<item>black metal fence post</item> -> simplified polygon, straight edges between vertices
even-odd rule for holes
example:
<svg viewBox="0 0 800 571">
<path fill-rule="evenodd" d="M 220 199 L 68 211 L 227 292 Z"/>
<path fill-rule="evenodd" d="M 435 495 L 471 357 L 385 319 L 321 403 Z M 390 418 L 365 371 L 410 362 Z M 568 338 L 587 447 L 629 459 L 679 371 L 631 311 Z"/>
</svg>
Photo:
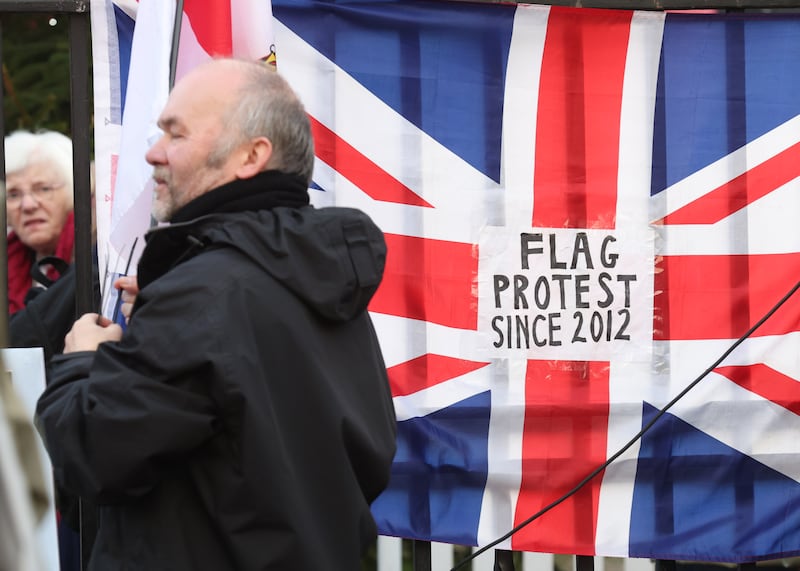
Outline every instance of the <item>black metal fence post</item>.
<svg viewBox="0 0 800 571">
<path fill-rule="evenodd" d="M 87 4 L 84 12 L 71 13 L 69 17 L 70 79 L 71 114 L 70 128 L 73 145 L 74 199 L 75 233 L 75 258 L 77 286 L 76 291 L 76 308 L 79 314 L 95 311 L 93 296 L 92 271 L 92 221 L 90 157 L 91 144 L 90 49 L 90 23 Z"/>
<path fill-rule="evenodd" d="M 432 571 L 431 546 L 430 542 L 418 540 L 414 540 L 412 544 L 412 555 L 413 571 Z"/>
<path fill-rule="evenodd" d="M 515 567 L 513 557 L 513 551 L 498 549 L 495 552 L 495 556 L 494 571 L 515 571 Z"/>
<path fill-rule="evenodd" d="M 594 556 L 586 556 L 576 555 L 575 558 L 576 571 L 594 571 Z"/>
</svg>

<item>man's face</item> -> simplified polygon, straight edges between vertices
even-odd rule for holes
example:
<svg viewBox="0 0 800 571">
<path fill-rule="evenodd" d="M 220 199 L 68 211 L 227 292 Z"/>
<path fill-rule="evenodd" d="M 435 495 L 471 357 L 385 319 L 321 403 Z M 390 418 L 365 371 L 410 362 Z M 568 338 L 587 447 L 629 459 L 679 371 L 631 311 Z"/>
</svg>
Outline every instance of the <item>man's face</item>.
<svg viewBox="0 0 800 571">
<path fill-rule="evenodd" d="M 220 164 L 209 165 L 208 157 L 231 126 L 223 126 L 223 115 L 229 104 L 235 78 L 230 77 L 230 72 L 207 69 L 190 73 L 175 86 L 157 123 L 164 133 L 146 154 L 146 161 L 153 166 L 154 192 L 155 197 L 152 212 L 155 219 L 161 222 L 169 221 L 177 210 L 195 198 L 220 185 L 235 179 L 235 151 Z"/>
<path fill-rule="evenodd" d="M 53 166 L 45 162 L 35 161 L 20 170 L 6 174 L 6 199 L 8 224 L 24 244 L 32 249 L 40 256 L 52 255 L 55 251 L 63 228 L 72 206 L 70 194 L 71 189 L 66 187 L 66 182 Z"/>
</svg>

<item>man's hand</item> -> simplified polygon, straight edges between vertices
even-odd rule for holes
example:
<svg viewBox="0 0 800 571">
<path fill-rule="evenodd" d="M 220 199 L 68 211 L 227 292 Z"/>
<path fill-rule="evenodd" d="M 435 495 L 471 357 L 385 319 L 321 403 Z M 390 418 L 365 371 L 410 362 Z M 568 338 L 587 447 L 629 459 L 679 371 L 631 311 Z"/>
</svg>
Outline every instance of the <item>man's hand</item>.
<svg viewBox="0 0 800 571">
<path fill-rule="evenodd" d="M 120 306 L 120 312 L 124 315 L 127 324 L 129 322 L 132 308 L 139 291 L 137 277 L 135 276 L 123 276 L 114 281 L 113 286 L 120 291 L 120 295 L 122 302 Z"/>
<path fill-rule="evenodd" d="M 80 318 L 74 323 L 72 328 L 65 338 L 65 343 L 64 354 L 68 353 L 82 351 L 96 351 L 99 345 L 104 342 L 121 340 L 122 335 L 122 331 L 121 327 L 110 320 L 95 313 L 87 313 Z"/>
</svg>

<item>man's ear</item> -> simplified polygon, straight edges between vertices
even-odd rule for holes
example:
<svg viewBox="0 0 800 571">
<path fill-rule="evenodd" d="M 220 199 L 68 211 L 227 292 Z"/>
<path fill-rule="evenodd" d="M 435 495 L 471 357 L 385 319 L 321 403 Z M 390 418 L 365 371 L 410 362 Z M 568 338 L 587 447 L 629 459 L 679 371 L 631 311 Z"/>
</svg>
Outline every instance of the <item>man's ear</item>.
<svg viewBox="0 0 800 571">
<path fill-rule="evenodd" d="M 238 168 L 236 172 L 237 178 L 243 179 L 250 178 L 262 171 L 266 170 L 266 166 L 272 156 L 273 148 L 271 141 L 265 137 L 259 137 L 250 141 L 249 146 L 245 150 L 246 154 L 243 161 Z"/>
</svg>

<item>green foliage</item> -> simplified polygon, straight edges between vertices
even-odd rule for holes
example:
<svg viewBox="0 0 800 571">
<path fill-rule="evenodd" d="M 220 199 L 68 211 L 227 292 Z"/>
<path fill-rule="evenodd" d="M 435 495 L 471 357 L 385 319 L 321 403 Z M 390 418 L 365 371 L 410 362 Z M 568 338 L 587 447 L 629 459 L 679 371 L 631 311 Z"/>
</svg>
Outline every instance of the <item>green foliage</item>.
<svg viewBox="0 0 800 571">
<path fill-rule="evenodd" d="M 57 15 L 38 13 L 1 13 L 0 18 L 2 29 L 2 51 L 5 131 L 9 132 L 21 128 L 34 130 L 44 128 L 70 133 L 70 110 L 68 19 L 65 15 Z M 51 25 L 52 18 L 56 25 Z"/>
</svg>

